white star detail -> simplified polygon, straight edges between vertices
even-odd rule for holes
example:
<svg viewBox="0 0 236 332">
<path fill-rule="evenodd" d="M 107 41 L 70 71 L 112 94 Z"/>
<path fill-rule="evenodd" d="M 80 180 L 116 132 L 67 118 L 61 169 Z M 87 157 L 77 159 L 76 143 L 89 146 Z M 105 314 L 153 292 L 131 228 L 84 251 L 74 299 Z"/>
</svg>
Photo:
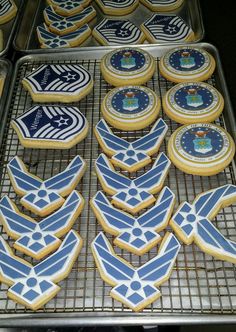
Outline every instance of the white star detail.
<svg viewBox="0 0 236 332">
<path fill-rule="evenodd" d="M 42 183 L 42 184 L 38 190 L 34 191 L 31 192 L 35 195 L 34 201 L 33 199 L 33 203 L 36 203 L 42 199 L 48 203 L 49 205 L 51 202 L 51 201 L 49 197 L 50 194 L 56 191 L 50 190 L 49 190 L 46 188 L 44 183 Z M 38 195 L 40 191 L 44 191 L 46 192 L 45 196 L 41 197 Z"/>
<path fill-rule="evenodd" d="M 75 76 L 77 75 L 69 73 L 67 75 L 63 76 L 61 76 L 67 80 L 65 81 L 75 80 Z"/>
<path fill-rule="evenodd" d="M 38 276 L 32 268 L 29 275 L 27 275 L 27 277 L 23 279 L 24 278 L 19 279 L 18 282 L 20 282 L 24 285 L 22 291 L 21 289 L 21 294 L 23 295 L 27 293 L 29 291 L 33 289 L 33 290 L 39 294 L 42 294 L 42 291 L 40 287 L 40 282 L 45 280 L 45 278 L 41 277 Z M 37 280 L 37 284 L 32 287 L 28 286 L 27 283 L 27 281 L 31 278 L 33 278 Z"/>
<path fill-rule="evenodd" d="M 166 30 L 167 31 L 171 34 L 176 32 L 176 28 L 174 27 L 169 26 Z"/>
<path fill-rule="evenodd" d="M 147 298 L 147 296 L 144 291 L 144 287 L 147 286 L 153 286 L 151 285 L 150 285 L 150 281 L 145 281 L 140 279 L 137 272 L 135 271 L 133 278 L 128 282 L 126 284 L 127 288 L 128 286 L 127 292 L 125 296 L 127 298 L 135 293 L 138 293 L 143 299 Z M 138 290 L 134 290 L 131 288 L 131 284 L 134 282 L 138 282 L 142 285 L 141 286 Z"/>
<path fill-rule="evenodd" d="M 123 37 L 127 36 L 129 34 L 128 31 L 124 30 L 120 30 L 120 32 L 118 32 L 118 36 L 119 35 Z"/>
<path fill-rule="evenodd" d="M 29 243 L 28 241 L 27 247 L 29 247 L 34 244 L 37 243 L 38 243 L 45 247 L 49 244 L 45 242 L 45 237 L 48 235 L 54 236 L 54 232 L 50 232 L 42 231 L 39 225 L 37 223 L 35 227 L 35 228 L 32 232 L 28 232 L 23 235 L 26 236 L 29 238 Z M 33 237 L 35 233 L 40 233 L 42 235 L 40 239 L 35 240 Z"/>
<path fill-rule="evenodd" d="M 63 125 L 68 125 L 69 118 L 67 118 L 67 119 L 62 117 L 61 115 L 59 120 L 54 120 L 54 122 L 58 123 L 58 127 L 59 127 Z"/>
</svg>

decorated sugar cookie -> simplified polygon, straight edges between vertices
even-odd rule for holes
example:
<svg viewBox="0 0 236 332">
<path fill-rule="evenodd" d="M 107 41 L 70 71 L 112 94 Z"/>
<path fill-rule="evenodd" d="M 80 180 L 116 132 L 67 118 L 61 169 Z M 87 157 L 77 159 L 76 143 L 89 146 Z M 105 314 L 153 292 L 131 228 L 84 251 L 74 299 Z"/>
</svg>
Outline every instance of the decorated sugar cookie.
<svg viewBox="0 0 236 332">
<path fill-rule="evenodd" d="M 186 125 L 177 129 L 172 135 L 168 144 L 168 155 L 175 166 L 186 173 L 197 175 L 208 176 L 216 174 L 224 170 L 230 163 L 234 157 L 235 149 L 235 145 L 233 140 L 229 134 L 221 127 L 213 124 L 201 123 L 196 124 Z"/>
<path fill-rule="evenodd" d="M 83 209 L 84 203 L 83 197 L 76 191 L 73 191 L 68 197 L 62 207 L 48 217 L 38 222 L 20 212 L 8 196 L 3 197 L 0 202 L 0 219 L 7 234 L 17 241 L 14 242 L 14 248 L 36 259 L 41 259 L 51 252 L 58 248 L 61 243 L 60 237 L 67 233 L 71 228 Z"/>
<path fill-rule="evenodd" d="M 157 117 L 160 111 L 161 105 L 160 101 L 158 97 L 155 92 L 150 89 L 146 87 L 140 86 L 127 86 L 115 88 L 109 91 L 103 100 L 101 107 L 102 114 L 106 121 L 110 123 L 114 127 L 120 129 L 129 131 L 142 129 L 146 127 L 152 123 Z"/>
<path fill-rule="evenodd" d="M 14 18 L 17 12 L 17 7 L 14 2 L 14 0 L 0 0 L 0 24 L 4 24 L 11 20 L 13 18 Z"/>
<path fill-rule="evenodd" d="M 116 49 L 108 53 L 102 58 L 101 63 L 101 71 L 104 78 L 107 82 L 115 86 L 132 85 L 140 85 L 146 83 L 153 75 L 155 71 L 155 64 L 154 60 L 150 54 L 143 50 L 136 48 L 129 48 L 125 47 L 127 48 Z"/>
<path fill-rule="evenodd" d="M 133 172 L 149 164 L 152 160 L 150 156 L 158 151 L 168 129 L 168 128 L 164 121 L 160 119 L 156 122 L 149 133 L 135 141 L 129 142 L 113 134 L 113 133 L 106 123 L 105 120 L 101 119 L 96 126 L 94 131 L 97 139 L 105 153 L 106 153 L 111 157 L 111 161 L 114 165 L 119 167 L 130 172 Z"/>
<path fill-rule="evenodd" d="M 138 6 L 139 2 L 138 0 L 96 0 L 96 2 L 99 6 L 103 12 L 103 13 L 107 15 L 116 16 L 114 15 L 120 16 L 129 14 L 134 11 L 137 6 Z"/>
<path fill-rule="evenodd" d="M 91 206 L 95 214 L 95 215 L 105 231 L 116 236 L 114 243 L 118 246 L 131 252 L 138 255 L 142 255 L 152 248 L 161 240 L 161 236 L 156 232 L 158 232 L 166 228 L 175 204 L 175 196 L 171 190 L 167 187 L 165 187 L 160 194 L 154 206 L 146 211 L 147 212 L 136 218 L 118 209 L 114 208 L 106 197 L 102 192 L 98 192 L 91 200 Z"/>
<path fill-rule="evenodd" d="M 135 268 L 125 260 L 116 255 L 111 245 L 103 233 L 99 233 L 92 243 L 91 247 L 94 258 L 102 279 L 107 283 L 113 287 L 110 294 L 113 298 L 135 311 L 139 311 L 143 309 L 148 305 L 158 299 L 161 295 L 160 291 L 157 287 L 170 278 L 171 272 L 174 266 L 176 258 L 180 249 L 181 245 L 173 234 L 167 232 L 162 241 L 157 255 L 139 268 Z"/>
<path fill-rule="evenodd" d="M 51 149 L 53 148 L 66 149 L 70 148 L 84 139 L 87 135 L 89 126 L 87 120 L 77 107 L 60 106 L 50 105 L 48 106 L 34 106 L 18 117 L 11 121 L 11 125 L 16 132 L 22 145 L 29 148 L 36 148 Z"/>
<path fill-rule="evenodd" d="M 153 14 L 150 18 L 143 23 L 140 28 L 144 33 L 148 41 L 152 43 L 160 43 L 167 42 L 171 43 L 176 42 L 185 42 L 194 40 L 194 33 L 190 26 L 183 20 L 180 16 L 172 14 Z"/>
<path fill-rule="evenodd" d="M 115 171 L 109 160 L 104 154 L 100 154 L 95 163 L 96 172 L 104 191 L 105 191 L 110 195 L 112 195 L 112 203 L 118 207 L 128 211 L 133 214 L 135 214 L 155 202 L 155 198 L 153 195 L 161 190 L 169 169 L 171 163 L 164 153 L 160 153 L 157 158 L 151 169 L 146 172 L 142 175 L 132 180 Z"/>
<path fill-rule="evenodd" d="M 163 106 L 164 110 L 168 117 L 174 120 L 179 123 L 186 124 L 201 122 L 211 122 L 218 118 L 223 110 L 224 106 L 224 100 L 220 92 L 211 85 L 201 82 L 197 83 L 191 82 L 193 83 L 182 83 L 178 84 L 173 87 L 167 92 L 163 98 Z"/>
<path fill-rule="evenodd" d="M 102 45 L 113 45 L 142 44 L 145 39 L 143 32 L 136 26 L 128 20 L 103 19 L 93 30 L 92 33 L 93 37 Z"/>
<path fill-rule="evenodd" d="M 170 221 L 171 226 L 181 240 L 186 244 L 196 243 L 202 251 L 222 260 L 225 260 L 236 264 L 236 242 L 229 240 L 215 227 L 211 221 L 217 214 L 221 208 L 223 208 L 235 202 L 236 202 L 236 186 L 232 185 L 226 185 L 202 193 L 197 196 L 192 204 L 186 202 L 182 203 Z"/>
<path fill-rule="evenodd" d="M 63 16 L 71 16 L 80 13 L 84 8 L 88 6 L 91 1 L 92 0 L 47 0 L 48 4 L 53 6 L 53 7 L 56 12 L 57 13 Z"/>
<path fill-rule="evenodd" d="M 57 251 L 41 262 L 34 266 L 33 266 L 26 261 L 14 255 L 12 251 L 4 239 L 0 236 L 0 259 L 1 281 L 9 286 L 7 293 L 8 297 L 16 302 L 21 304 L 33 310 L 39 309 L 51 299 L 61 290 L 57 283 L 64 279 L 69 275 L 74 263 L 78 256 L 82 247 L 82 240 L 78 233 L 72 230 L 71 230 L 65 238 Z"/>
<path fill-rule="evenodd" d="M 160 58 L 159 69 L 162 76 L 171 81 L 179 83 L 180 82 L 197 82 L 207 80 L 213 73 L 215 69 L 215 61 L 213 57 L 206 50 L 196 47 L 183 46 L 176 48 L 170 50 Z"/>
<path fill-rule="evenodd" d="M 167 11 L 171 11 L 175 10 L 181 6 L 184 2 L 184 0 L 140 0 L 140 2 L 150 9 L 152 11 L 163 12 Z"/>
<path fill-rule="evenodd" d="M 82 27 L 76 30 L 75 31 L 62 36 L 59 36 L 49 31 L 48 26 L 47 28 L 46 24 L 42 24 L 36 28 L 37 35 L 40 43 L 40 47 L 43 48 L 47 48 L 51 49 L 58 48 L 63 48 L 74 47 L 78 46 L 84 42 L 91 34 L 91 30 L 88 24 L 83 25 Z"/>
<path fill-rule="evenodd" d="M 74 31 L 90 21 L 96 16 L 96 12 L 94 8 L 90 6 L 84 9 L 82 12 L 72 16 L 66 17 L 56 14 L 52 6 L 48 6 L 50 7 L 45 8 L 43 12 L 44 17 L 45 21 L 49 27 L 49 30 L 58 35 L 64 35 Z"/>
<path fill-rule="evenodd" d="M 76 186 L 84 174 L 86 167 L 85 161 L 80 156 L 76 156 L 70 163 L 65 170 L 50 178 L 44 181 L 28 172 L 22 160 L 16 156 L 8 163 L 7 168 L 8 173 L 12 184 L 16 193 L 22 197 L 20 201 L 22 205 L 36 214 L 43 216 L 47 215 L 59 207 L 64 203 L 64 197 L 70 194 L 70 193 Z"/>
<path fill-rule="evenodd" d="M 28 90 L 32 98 L 36 102 L 60 102 L 69 103 L 81 100 L 83 98 L 92 90 L 93 86 L 93 81 L 91 75 L 83 66 L 76 64 L 56 64 L 54 65 L 42 65 L 25 77 L 22 81 L 22 83 L 25 89 Z"/>
</svg>

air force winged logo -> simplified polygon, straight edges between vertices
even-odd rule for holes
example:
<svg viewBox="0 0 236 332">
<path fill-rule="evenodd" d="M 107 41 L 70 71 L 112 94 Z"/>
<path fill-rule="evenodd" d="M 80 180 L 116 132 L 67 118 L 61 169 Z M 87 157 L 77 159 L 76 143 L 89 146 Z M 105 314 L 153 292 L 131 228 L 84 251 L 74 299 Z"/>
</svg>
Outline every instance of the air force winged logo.
<svg viewBox="0 0 236 332">
<path fill-rule="evenodd" d="M 62 207 L 48 217 L 37 223 L 35 220 L 21 213 L 7 196 L 3 197 L 0 202 L 0 219 L 7 234 L 16 240 L 13 247 L 20 251 L 36 259 L 41 259 L 43 258 L 52 251 L 58 248 L 61 243 L 60 237 L 64 235 L 70 229 L 82 210 L 84 205 L 84 199 L 77 191 L 73 191 L 67 199 Z"/>
<path fill-rule="evenodd" d="M 99 192 L 92 198 L 91 203 L 92 208 L 95 214 L 105 231 L 116 236 L 114 243 L 118 246 L 138 255 L 142 255 L 156 245 L 161 240 L 161 236 L 157 232 L 165 229 L 167 225 L 174 207 L 175 200 L 175 196 L 171 190 L 167 187 L 165 187 L 160 194 L 155 205 L 139 217 L 136 218 L 124 212 L 113 207 L 103 193 Z"/>
<path fill-rule="evenodd" d="M 64 196 L 67 196 L 76 186 L 85 172 L 86 166 L 85 161 L 80 156 L 76 156 L 67 167 L 64 171 L 44 181 L 28 172 L 24 164 L 20 158 L 16 156 L 8 163 L 7 168 L 8 173 L 15 191 L 18 195 L 23 196 L 20 201 L 22 205 L 36 214 L 43 216 L 47 215 L 59 207 L 64 203 Z"/>
<path fill-rule="evenodd" d="M 93 242 L 91 246 L 95 261 L 103 280 L 113 286 L 110 295 L 130 308 L 135 311 L 141 310 L 148 305 L 153 302 L 161 296 L 161 294 L 157 287 L 163 283 L 169 278 L 178 253 L 180 249 L 180 244 L 173 234 L 167 232 L 160 246 L 159 253 L 152 259 L 139 268 L 135 268 L 123 259 L 117 256 L 109 242 L 103 233 L 99 233 Z"/>
<path fill-rule="evenodd" d="M 151 169 L 136 179 L 132 180 L 122 175 L 115 171 L 112 165 L 104 154 L 100 154 L 95 163 L 96 172 L 103 188 L 108 194 L 112 195 L 112 203 L 118 207 L 126 210 L 133 214 L 150 205 L 155 201 L 153 194 L 161 190 L 169 169 L 171 163 L 164 153 L 160 153 L 157 158 Z"/>
<path fill-rule="evenodd" d="M 194 242 L 198 245 L 201 250 L 215 257 L 234 263 L 236 263 L 236 243 L 227 239 L 212 223 L 210 220 L 214 218 L 220 209 L 236 201 L 236 186 L 232 185 L 227 185 L 199 194 L 191 205 L 186 201 L 180 206 L 170 221 L 171 226 L 181 240 L 186 244 L 190 244 Z"/>
<path fill-rule="evenodd" d="M 94 132 L 98 141 L 102 146 L 105 153 L 112 157 L 111 160 L 113 164 L 127 171 L 132 172 L 137 170 L 143 167 L 151 162 L 150 156 L 158 151 L 168 129 L 168 127 L 162 119 L 160 119 L 155 123 L 150 132 L 146 135 L 137 140 L 130 143 L 123 139 L 113 134 L 113 133 L 103 118 L 98 123 L 95 128 Z"/>
<path fill-rule="evenodd" d="M 30 265 L 29 263 L 13 255 L 12 251 L 2 237 L 0 237 L 0 280 L 10 286 L 8 290 L 8 296 L 15 301 L 20 303 L 33 310 L 36 310 L 41 307 L 59 292 L 60 288 L 56 283 L 57 283 L 67 277 L 71 270 L 74 263 L 78 256 L 82 246 L 82 239 L 75 231 L 71 230 L 66 237 L 57 251 L 46 259 L 35 266 Z"/>
</svg>

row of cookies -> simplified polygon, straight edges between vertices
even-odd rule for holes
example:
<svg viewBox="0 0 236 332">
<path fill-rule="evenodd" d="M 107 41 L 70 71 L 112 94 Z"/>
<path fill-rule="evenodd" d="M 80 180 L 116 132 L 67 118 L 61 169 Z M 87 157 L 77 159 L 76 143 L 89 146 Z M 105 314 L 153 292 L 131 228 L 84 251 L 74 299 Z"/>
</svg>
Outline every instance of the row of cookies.
<svg viewBox="0 0 236 332">
<path fill-rule="evenodd" d="M 15 17 L 18 9 L 14 1 L 15 0 L 0 0 L 0 25 L 1 25 L 7 23 Z M 0 26 L 0 51 L 2 51 L 4 46 L 4 39 L 3 32 Z"/>
</svg>

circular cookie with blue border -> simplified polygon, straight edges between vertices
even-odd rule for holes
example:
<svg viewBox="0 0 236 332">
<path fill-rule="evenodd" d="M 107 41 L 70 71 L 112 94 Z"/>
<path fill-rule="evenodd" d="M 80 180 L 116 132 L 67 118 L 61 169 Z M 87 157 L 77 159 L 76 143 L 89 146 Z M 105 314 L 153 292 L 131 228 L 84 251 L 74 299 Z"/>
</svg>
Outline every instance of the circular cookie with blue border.
<svg viewBox="0 0 236 332">
<path fill-rule="evenodd" d="M 171 160 L 175 166 L 184 172 L 189 174 L 205 176 L 214 175 L 224 170 L 229 165 L 233 158 L 235 153 L 235 145 L 233 140 L 229 133 L 221 127 L 213 124 L 205 123 L 197 123 L 199 124 L 184 125 L 177 129 L 172 135 L 168 144 L 168 153 Z"/>
<path fill-rule="evenodd" d="M 101 63 L 101 71 L 104 78 L 107 82 L 115 86 L 134 85 L 140 85 L 146 83 L 153 75 L 155 71 L 155 62 L 152 56 L 147 52 L 143 50 L 137 48 L 123 47 L 125 48 L 116 49 L 108 53 L 102 58 Z"/>
<path fill-rule="evenodd" d="M 179 83 L 182 82 L 195 82 L 207 80 L 213 73 L 215 69 L 215 61 L 212 55 L 205 50 L 200 48 L 184 46 L 176 48 L 170 50 L 160 58 L 159 69 L 162 76 L 171 81 Z"/>
<path fill-rule="evenodd" d="M 168 117 L 177 122 L 183 124 L 189 124 L 201 122 L 211 122 L 218 118 L 223 110 L 224 106 L 224 100 L 222 96 L 219 91 L 212 86 L 206 83 L 202 82 L 194 82 L 190 83 L 180 83 L 171 88 L 165 95 L 163 98 L 163 106 L 164 110 Z"/>
<path fill-rule="evenodd" d="M 140 2 L 152 11 L 155 12 L 163 12 L 176 10 L 178 8 L 184 3 L 184 0 L 159 0 L 161 1 L 155 0 L 140 0 Z"/>
<path fill-rule="evenodd" d="M 103 116 L 113 127 L 124 130 L 138 130 L 146 127 L 154 121 L 157 117 L 159 113 L 160 109 L 160 101 L 156 94 L 150 89 L 146 87 L 138 86 L 127 86 L 123 87 L 119 87 L 111 90 L 105 97 L 102 103 L 101 109 Z"/>
</svg>

